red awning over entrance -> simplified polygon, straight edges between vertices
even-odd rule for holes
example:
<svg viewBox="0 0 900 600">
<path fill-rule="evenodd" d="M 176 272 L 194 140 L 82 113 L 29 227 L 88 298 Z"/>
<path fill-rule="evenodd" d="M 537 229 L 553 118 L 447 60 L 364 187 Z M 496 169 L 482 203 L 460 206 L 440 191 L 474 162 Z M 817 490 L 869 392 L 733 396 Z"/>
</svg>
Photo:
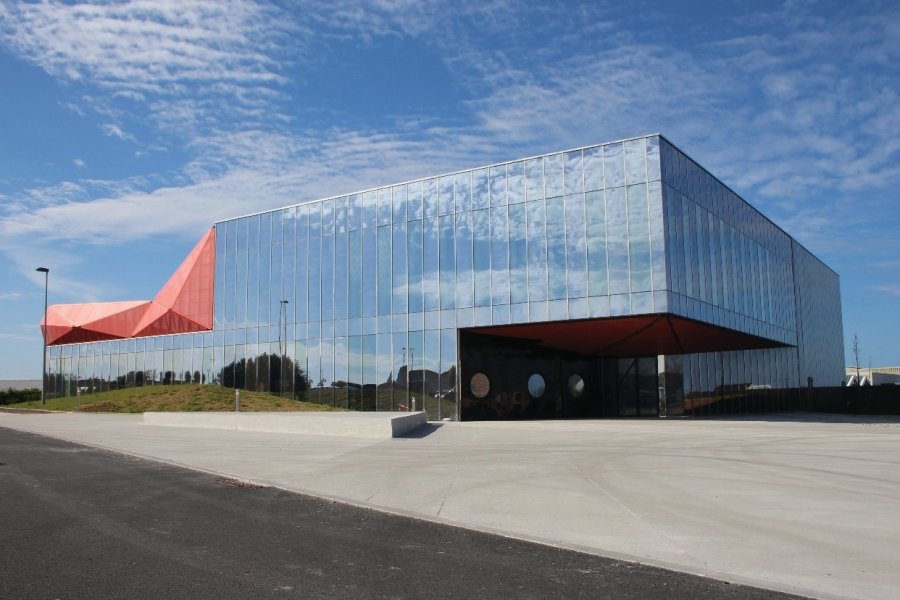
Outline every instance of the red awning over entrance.
<svg viewBox="0 0 900 600">
<path fill-rule="evenodd" d="M 634 356 L 667 355 L 782 347 L 786 345 L 775 341 L 672 315 L 662 314 L 543 323 L 535 323 L 473 328 L 467 330 L 477 333 L 512 338 L 532 340 L 545 347 L 595 356 Z"/>
</svg>

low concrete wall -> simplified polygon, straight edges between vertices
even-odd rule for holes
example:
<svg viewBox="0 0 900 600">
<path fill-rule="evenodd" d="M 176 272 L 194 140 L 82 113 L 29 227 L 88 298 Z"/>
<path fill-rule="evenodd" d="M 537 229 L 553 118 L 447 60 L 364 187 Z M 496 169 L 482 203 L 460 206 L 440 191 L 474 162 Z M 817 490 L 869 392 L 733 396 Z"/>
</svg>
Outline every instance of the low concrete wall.
<svg viewBox="0 0 900 600">
<path fill-rule="evenodd" d="M 427 419 L 425 412 L 198 412 L 148 412 L 143 414 L 143 423 L 148 425 L 289 433 L 386 439 L 401 436 L 425 424 Z"/>
</svg>

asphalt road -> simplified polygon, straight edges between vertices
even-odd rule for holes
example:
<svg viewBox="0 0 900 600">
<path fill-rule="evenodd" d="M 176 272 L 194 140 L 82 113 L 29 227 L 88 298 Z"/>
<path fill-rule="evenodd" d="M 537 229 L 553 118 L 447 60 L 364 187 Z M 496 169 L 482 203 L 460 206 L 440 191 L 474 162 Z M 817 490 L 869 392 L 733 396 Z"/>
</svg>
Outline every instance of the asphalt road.
<svg viewBox="0 0 900 600">
<path fill-rule="evenodd" d="M 222 478 L 0 427 L 0 598 L 493 598 L 742 598 L 797 598 L 789 595 L 495 536 L 339 504 L 269 488 L 249 487 Z"/>
</svg>

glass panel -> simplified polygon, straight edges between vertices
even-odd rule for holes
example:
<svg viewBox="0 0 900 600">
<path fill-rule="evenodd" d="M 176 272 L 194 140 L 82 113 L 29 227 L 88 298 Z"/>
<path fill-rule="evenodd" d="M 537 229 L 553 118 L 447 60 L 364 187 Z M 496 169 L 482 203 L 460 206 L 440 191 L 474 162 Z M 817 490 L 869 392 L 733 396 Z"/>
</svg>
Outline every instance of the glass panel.
<svg viewBox="0 0 900 600">
<path fill-rule="evenodd" d="M 437 215 L 438 209 L 438 194 L 437 179 L 431 179 L 424 182 L 424 217 L 433 217 Z"/>
<path fill-rule="evenodd" d="M 260 230 L 259 239 L 259 283 L 258 287 L 259 291 L 259 302 L 258 306 L 259 314 L 259 323 L 262 325 L 270 325 L 270 309 L 271 269 L 271 214 L 265 213 L 260 215 L 259 226 Z"/>
<path fill-rule="evenodd" d="M 491 245 L 490 249 L 491 277 L 491 304 L 509 304 L 510 285 L 508 257 L 509 245 L 509 238 L 507 230 L 507 207 L 493 207 L 490 212 Z"/>
<path fill-rule="evenodd" d="M 544 165 L 545 187 L 546 198 L 550 198 L 562 196 L 564 192 L 563 183 L 563 158 L 562 154 L 555 154 L 544 157 Z"/>
<path fill-rule="evenodd" d="M 491 250 L 490 227 L 490 215 L 488 209 L 477 210 L 472 213 L 473 232 L 474 276 L 474 306 L 489 306 L 491 302 L 491 267 L 490 260 Z"/>
<path fill-rule="evenodd" d="M 399 411 L 407 411 L 411 409 L 407 383 L 408 357 L 407 336 L 406 332 L 392 334 L 393 356 L 394 363 L 393 372 L 391 379 L 391 385 L 392 393 L 391 404 L 392 410 Z"/>
<path fill-rule="evenodd" d="M 349 408 L 349 369 L 348 338 L 344 337 L 339 337 L 334 339 L 334 372 L 333 376 L 334 398 L 334 406 L 342 408 Z"/>
<path fill-rule="evenodd" d="M 235 328 L 235 283 L 234 276 L 237 258 L 237 228 L 235 223 L 231 222 L 226 229 L 226 250 L 225 254 L 227 262 L 224 281 L 225 285 L 224 303 L 225 326 L 228 328 Z"/>
<path fill-rule="evenodd" d="M 429 218 L 424 220 L 424 246 L 423 291 L 424 311 L 436 310 L 440 307 L 439 278 L 440 271 L 439 264 L 439 226 L 437 218 Z"/>
<path fill-rule="evenodd" d="M 456 231 L 455 235 L 456 253 L 456 308 L 472 307 L 474 302 L 473 251 L 472 227 L 471 222 L 472 217 L 471 211 L 456 214 Z"/>
<path fill-rule="evenodd" d="M 528 266 L 528 298 L 530 302 L 547 300 L 547 250 L 545 234 L 545 209 L 543 200 L 527 202 L 527 234 L 528 242 L 527 246 Z"/>
<path fill-rule="evenodd" d="M 335 208 L 333 199 L 329 199 L 321 202 L 322 210 L 322 235 L 329 235 L 334 233 L 334 227 L 335 219 L 334 212 Z"/>
<path fill-rule="evenodd" d="M 296 267 L 295 263 L 296 255 L 296 223 L 295 208 L 286 209 L 283 227 L 284 233 L 281 280 L 282 278 L 283 299 L 287 299 L 290 303 L 286 318 L 288 323 L 295 323 L 295 279 Z M 346 261 L 346 250 L 345 252 L 345 263 Z"/>
<path fill-rule="evenodd" d="M 308 321 L 319 321 L 321 318 L 321 269 L 322 265 L 321 246 L 321 237 L 311 237 L 308 242 L 308 279 L 307 283 L 308 297 Z"/>
<path fill-rule="evenodd" d="M 362 234 L 361 230 L 353 230 L 348 234 L 349 240 L 349 245 L 348 268 L 349 272 L 348 279 L 348 314 L 349 318 L 358 318 L 362 316 L 363 255 L 362 248 Z"/>
<path fill-rule="evenodd" d="M 509 205 L 525 201 L 525 184 L 524 163 L 520 161 L 507 164 L 507 196 Z"/>
<path fill-rule="evenodd" d="M 320 347 L 320 385 L 321 389 L 320 402 L 325 405 L 334 406 L 334 339 L 329 337 L 321 340 Z"/>
<path fill-rule="evenodd" d="M 471 172 L 465 172 L 455 175 L 455 211 L 458 213 L 463 212 L 467 212 L 471 210 Z"/>
<path fill-rule="evenodd" d="M 441 339 L 440 330 L 425 330 L 424 335 L 424 351 L 421 357 L 423 372 L 423 388 L 425 392 L 424 406 L 429 420 L 440 420 L 439 404 L 442 393 L 440 387 L 441 382 L 440 345 Z"/>
<path fill-rule="evenodd" d="M 362 255 L 363 261 L 362 278 L 363 282 L 362 291 L 362 316 L 367 317 L 376 316 L 377 312 L 376 296 L 377 276 L 376 258 L 377 256 L 377 238 L 375 226 L 371 226 L 363 229 L 363 251 Z"/>
<path fill-rule="evenodd" d="M 442 216 L 440 220 L 440 248 L 439 252 L 440 274 L 440 309 L 446 309 L 455 308 L 455 259 L 454 236 L 454 220 L 452 216 Z"/>
<path fill-rule="evenodd" d="M 525 161 L 525 168 L 526 188 L 527 194 L 526 199 L 529 201 L 543 199 L 544 195 L 543 168 L 543 162 L 541 158 L 533 158 Z"/>
<path fill-rule="evenodd" d="M 438 179 L 438 215 L 446 215 L 452 213 L 454 209 L 454 176 L 445 176 Z"/>
<path fill-rule="evenodd" d="M 557 300 L 567 298 L 566 286 L 567 282 L 566 269 L 566 233 L 565 204 L 562 196 L 546 200 L 546 209 L 547 227 L 550 234 L 547 238 L 547 262 L 549 285 L 548 293 L 551 300 Z"/>
<path fill-rule="evenodd" d="M 392 187 L 392 219 L 394 224 L 399 223 L 407 220 L 407 187 L 404 185 Z"/>
<path fill-rule="evenodd" d="M 651 243 L 651 254 L 652 288 L 657 291 L 667 289 L 666 270 L 665 242 L 662 192 L 660 183 L 656 181 L 648 184 L 649 220 Z M 721 240 L 719 249 L 721 253 Z"/>
<path fill-rule="evenodd" d="M 603 159 L 602 147 L 592 147 L 584 150 L 583 155 L 584 179 L 585 192 L 599 190 L 604 189 Z"/>
<path fill-rule="evenodd" d="M 348 312 L 348 252 L 349 248 L 348 241 L 348 233 L 338 233 L 334 236 L 335 246 L 334 289 L 334 319 L 346 319 Z"/>
<path fill-rule="evenodd" d="M 335 244 L 334 235 L 327 235 L 322 238 L 322 254 L 321 259 L 322 263 L 321 267 L 322 271 L 321 284 L 321 316 L 323 321 L 334 319 L 334 278 Z"/>
<path fill-rule="evenodd" d="M 362 410 L 375 411 L 377 406 L 377 396 L 376 392 L 378 380 L 377 377 L 377 335 L 366 335 L 362 337 L 362 361 L 363 369 Z"/>
<path fill-rule="evenodd" d="M 377 279 L 377 288 L 378 316 L 389 315 L 391 312 L 392 279 L 391 272 L 391 263 L 392 259 L 391 248 L 391 240 L 392 234 L 390 225 L 378 227 L 377 236 L 378 236 L 377 265 L 378 270 Z"/>
<path fill-rule="evenodd" d="M 565 182 L 565 194 L 569 195 L 582 193 L 584 186 L 584 180 L 582 151 L 576 150 L 565 154 L 564 172 Z"/>
<path fill-rule="evenodd" d="M 391 189 L 389 188 L 382 188 L 377 191 L 377 222 L 378 226 L 389 225 L 391 222 L 392 204 Z"/>
<path fill-rule="evenodd" d="M 392 314 L 406 313 L 408 309 L 407 268 L 407 228 L 406 221 L 395 221 L 393 226 L 392 261 Z"/>
<path fill-rule="evenodd" d="M 457 410 L 456 397 L 456 359 L 457 353 L 455 329 L 443 329 L 441 333 L 441 352 L 440 401 L 438 405 L 438 419 L 448 418 L 456 421 Z"/>
<path fill-rule="evenodd" d="M 515 303 L 521 303 L 528 301 L 527 276 L 526 270 L 527 260 L 526 227 L 526 214 L 525 205 L 520 203 L 508 206 L 509 218 L 508 222 L 509 230 L 509 270 L 510 302 Z"/>
<path fill-rule="evenodd" d="M 653 136 L 646 139 L 646 150 L 647 172 L 647 177 L 648 181 L 656 181 L 661 179 L 660 167 L 659 136 Z"/>
<path fill-rule="evenodd" d="M 615 294 L 629 293 L 628 238 L 626 197 L 624 188 L 619 187 L 606 190 L 607 218 L 607 245 L 609 272 L 609 294 Z"/>
<path fill-rule="evenodd" d="M 322 236 L 321 219 L 321 202 L 315 202 L 307 205 L 309 216 L 309 236 Z M 265 217 L 267 215 L 263 214 L 261 218 Z"/>
<path fill-rule="evenodd" d="M 641 292 L 651 290 L 650 245 L 646 183 L 627 187 L 629 254 L 632 292 Z"/>
<path fill-rule="evenodd" d="M 605 187 L 608 189 L 622 186 L 625 184 L 624 177 L 624 166 L 623 147 L 622 143 L 614 143 L 603 146 L 604 158 L 604 167 Z"/>
<path fill-rule="evenodd" d="M 607 252 L 606 209 L 604 191 L 586 193 L 586 220 L 587 238 L 589 295 L 595 296 L 608 294 Z"/>
<path fill-rule="evenodd" d="M 408 195 L 408 202 L 407 217 L 409 220 L 420 219 L 423 217 L 423 199 L 422 195 L 423 187 L 423 182 L 414 182 L 407 185 Z"/>
<path fill-rule="evenodd" d="M 424 335 L 422 331 L 409 332 L 408 339 L 408 361 L 409 366 L 408 375 L 408 388 L 413 410 L 424 410 L 426 397 L 425 372 L 423 368 L 424 346 Z"/>
<path fill-rule="evenodd" d="M 297 220 L 296 231 L 297 239 L 295 257 L 296 270 L 295 289 L 295 317 L 298 322 L 306 322 L 308 318 L 308 218 L 305 207 L 299 206 L 297 212 Z"/>
<path fill-rule="evenodd" d="M 487 169 L 480 169 L 472 172 L 472 209 L 484 209 L 490 207 L 490 189 Z"/>
<path fill-rule="evenodd" d="M 362 194 L 361 207 L 361 224 L 362 228 L 370 228 L 374 229 L 377 225 L 377 195 L 375 191 L 369 191 Z M 311 236 L 313 231 L 312 226 L 311 227 Z"/>
<path fill-rule="evenodd" d="M 346 197 L 342 197 L 334 200 L 335 220 L 334 229 L 336 234 L 341 233 L 345 233 L 348 231 L 347 222 L 348 215 L 347 217 L 348 206 Z M 285 233 L 285 239 L 287 239 L 287 230 Z"/>
<path fill-rule="evenodd" d="M 349 196 L 348 203 L 348 227 L 351 231 L 361 228 L 362 214 L 362 200 L 360 194 L 353 194 Z"/>
<path fill-rule="evenodd" d="M 393 410 L 392 402 L 393 398 L 392 353 L 391 334 L 377 334 L 377 369 L 376 373 L 377 393 L 377 399 L 376 410 L 383 411 L 389 411 Z"/>
<path fill-rule="evenodd" d="M 216 329 L 221 329 L 225 327 L 225 308 L 224 301 L 225 297 L 226 267 L 228 260 L 226 253 L 227 224 L 221 223 L 216 225 L 216 249 L 215 272 L 214 311 L 214 321 Z"/>
<path fill-rule="evenodd" d="M 421 220 L 409 221 L 407 233 L 408 261 L 408 289 L 409 293 L 408 308 L 410 312 L 422 312 L 424 309 L 422 292 L 423 280 L 423 233 L 422 228 L 423 224 Z"/>
<path fill-rule="evenodd" d="M 490 169 L 490 186 L 491 202 L 492 206 L 507 205 L 507 199 L 506 194 L 507 190 L 506 169 L 506 165 L 501 165 Z"/>
<path fill-rule="evenodd" d="M 626 183 L 629 185 L 646 182 L 646 168 L 645 159 L 646 155 L 645 146 L 645 138 L 641 138 L 625 142 L 625 171 Z"/>
<path fill-rule="evenodd" d="M 256 326 L 259 322 L 259 215 L 248 217 L 247 226 L 247 238 L 248 242 L 247 253 L 247 324 Z"/>
<path fill-rule="evenodd" d="M 348 338 L 348 373 L 347 377 L 348 399 L 348 407 L 352 410 L 362 410 L 362 404 L 363 363 L 362 346 L 362 336 L 355 335 Z"/>
<path fill-rule="evenodd" d="M 247 303 L 248 283 L 247 279 L 248 249 L 248 219 L 244 218 L 232 223 L 237 226 L 237 253 L 235 259 L 235 300 L 235 327 L 245 327 L 247 323 Z"/>
<path fill-rule="evenodd" d="M 566 196 L 565 204 L 566 216 L 566 262 L 567 294 L 568 298 L 581 298 L 587 296 L 587 286 L 586 231 L 585 226 L 584 199 L 581 194 Z"/>
</svg>

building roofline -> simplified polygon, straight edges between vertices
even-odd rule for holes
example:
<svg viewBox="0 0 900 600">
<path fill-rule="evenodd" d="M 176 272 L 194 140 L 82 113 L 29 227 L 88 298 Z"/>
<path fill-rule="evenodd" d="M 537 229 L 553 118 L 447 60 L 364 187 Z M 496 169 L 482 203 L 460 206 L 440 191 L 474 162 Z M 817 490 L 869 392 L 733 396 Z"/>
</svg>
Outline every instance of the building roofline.
<svg viewBox="0 0 900 600">
<path fill-rule="evenodd" d="M 454 171 L 421 177 L 394 183 L 384 184 L 355 191 L 301 201 L 294 204 L 253 212 L 215 221 L 214 225 L 226 222 L 263 214 L 303 205 L 326 201 L 348 196 L 362 194 L 386 188 L 390 188 L 445 177 L 454 176 L 462 173 L 495 167 L 503 166 L 556 154 L 562 154 L 585 149 L 652 137 L 664 137 L 658 133 L 649 133 L 641 135 L 565 149 L 530 156 L 465 168 Z"/>
</svg>

